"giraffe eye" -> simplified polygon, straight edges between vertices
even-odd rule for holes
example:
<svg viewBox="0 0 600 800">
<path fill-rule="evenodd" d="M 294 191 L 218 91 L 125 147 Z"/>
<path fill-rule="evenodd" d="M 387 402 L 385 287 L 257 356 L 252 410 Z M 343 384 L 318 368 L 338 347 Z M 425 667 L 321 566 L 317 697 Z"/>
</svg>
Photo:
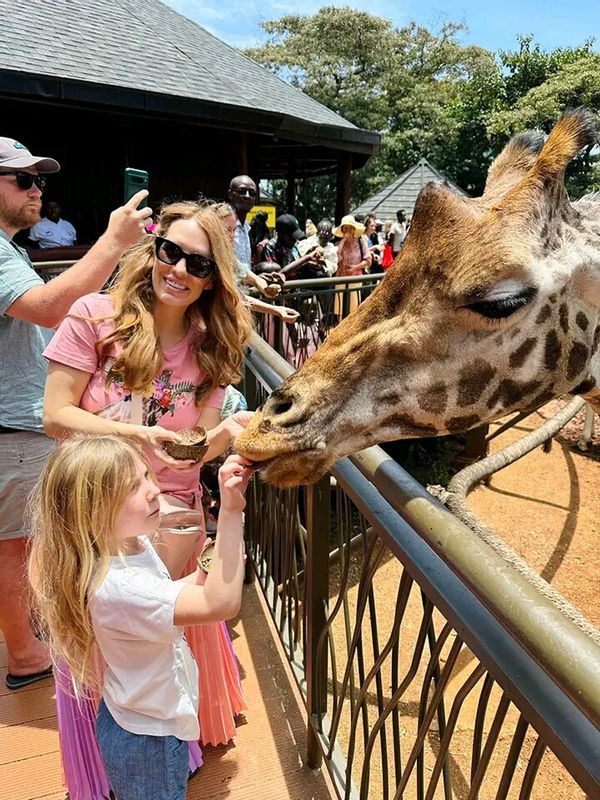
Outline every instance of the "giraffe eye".
<svg viewBox="0 0 600 800">
<path fill-rule="evenodd" d="M 469 304 L 463 307 L 491 320 L 505 318 L 510 316 L 518 310 L 527 306 L 537 293 L 537 290 L 533 287 L 529 287 L 514 295 L 496 299 L 484 300 Z"/>
</svg>

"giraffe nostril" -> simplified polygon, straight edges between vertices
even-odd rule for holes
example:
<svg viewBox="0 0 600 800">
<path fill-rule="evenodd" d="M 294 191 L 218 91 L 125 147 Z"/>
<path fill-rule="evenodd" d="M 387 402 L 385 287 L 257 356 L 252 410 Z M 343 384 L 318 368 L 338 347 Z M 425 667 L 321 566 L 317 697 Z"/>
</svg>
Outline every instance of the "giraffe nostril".
<svg viewBox="0 0 600 800">
<path fill-rule="evenodd" d="M 289 401 L 280 401 L 274 404 L 271 410 L 272 414 L 275 415 L 282 414 L 288 411 L 292 408 L 293 403 L 290 399 Z"/>
</svg>

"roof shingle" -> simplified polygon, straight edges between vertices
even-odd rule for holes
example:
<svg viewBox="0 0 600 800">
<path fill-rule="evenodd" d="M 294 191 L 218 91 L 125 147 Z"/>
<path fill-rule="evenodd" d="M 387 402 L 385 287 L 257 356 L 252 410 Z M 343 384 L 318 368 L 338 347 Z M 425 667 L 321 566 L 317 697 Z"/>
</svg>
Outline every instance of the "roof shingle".
<svg viewBox="0 0 600 800">
<path fill-rule="evenodd" d="M 13 0 L 0 0 L 0 28 L 2 32 L 2 47 L 0 51 L 0 69 L 132 89 L 207 101 L 291 116 L 320 125 L 327 125 L 358 130 L 353 124 L 283 81 L 198 25 L 157 0 L 68 0 L 30 0 L 18 14 Z"/>
</svg>

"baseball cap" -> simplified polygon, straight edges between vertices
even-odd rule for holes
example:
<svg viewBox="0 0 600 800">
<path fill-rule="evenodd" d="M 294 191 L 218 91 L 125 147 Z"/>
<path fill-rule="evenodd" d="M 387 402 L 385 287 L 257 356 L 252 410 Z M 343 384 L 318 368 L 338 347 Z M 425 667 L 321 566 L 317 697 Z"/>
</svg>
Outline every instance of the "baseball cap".
<svg viewBox="0 0 600 800">
<path fill-rule="evenodd" d="M 33 156 L 29 150 L 21 143 L 11 138 L 5 137 L 0 137 L 0 170 L 11 169 L 20 169 L 36 166 L 39 173 L 52 173 L 60 171 L 60 166 L 58 162 L 52 158 L 37 156 Z"/>
<path fill-rule="evenodd" d="M 285 213 L 276 218 L 275 229 L 278 233 L 286 233 L 292 235 L 295 240 L 297 241 L 305 238 L 305 234 L 301 229 L 297 220 L 292 214 Z"/>
</svg>

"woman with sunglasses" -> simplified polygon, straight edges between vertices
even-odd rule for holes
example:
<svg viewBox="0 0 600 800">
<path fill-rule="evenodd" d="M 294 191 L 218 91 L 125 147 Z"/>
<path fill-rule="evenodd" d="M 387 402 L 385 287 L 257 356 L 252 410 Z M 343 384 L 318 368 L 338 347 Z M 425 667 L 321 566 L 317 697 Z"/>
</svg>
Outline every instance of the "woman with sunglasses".
<svg viewBox="0 0 600 800">
<path fill-rule="evenodd" d="M 182 512 L 193 508 L 194 531 L 203 530 L 200 537 L 173 530 L 160 530 L 160 552 L 173 578 L 180 577 L 190 557 L 194 561 L 205 537 L 199 490 L 199 463 L 172 459 L 162 447 L 165 442 L 178 440 L 177 431 L 199 425 L 207 429 L 209 449 L 203 460 L 211 460 L 227 449 L 248 419 L 247 411 L 220 421 L 225 386 L 240 380 L 244 344 L 251 331 L 250 318 L 236 288 L 234 252 L 219 217 L 212 208 L 188 201 L 165 206 L 156 224 L 156 236 L 148 236 L 122 259 L 116 279 L 106 294 L 87 295 L 74 304 L 44 354 L 50 363 L 44 408 L 46 432 L 60 439 L 77 432 L 118 434 L 145 449 L 162 493 L 168 496 L 170 510 L 181 507 L 184 523 L 191 520 Z M 186 630 L 187 639 L 200 665 L 200 724 L 202 744 L 228 742 L 235 733 L 234 717 L 245 707 L 235 659 L 224 623 Z M 95 760 L 90 766 L 89 749 L 95 750 L 93 731 L 83 718 L 85 714 L 63 686 L 58 698 L 61 739 L 71 800 L 101 800 L 107 784 Z"/>
</svg>

